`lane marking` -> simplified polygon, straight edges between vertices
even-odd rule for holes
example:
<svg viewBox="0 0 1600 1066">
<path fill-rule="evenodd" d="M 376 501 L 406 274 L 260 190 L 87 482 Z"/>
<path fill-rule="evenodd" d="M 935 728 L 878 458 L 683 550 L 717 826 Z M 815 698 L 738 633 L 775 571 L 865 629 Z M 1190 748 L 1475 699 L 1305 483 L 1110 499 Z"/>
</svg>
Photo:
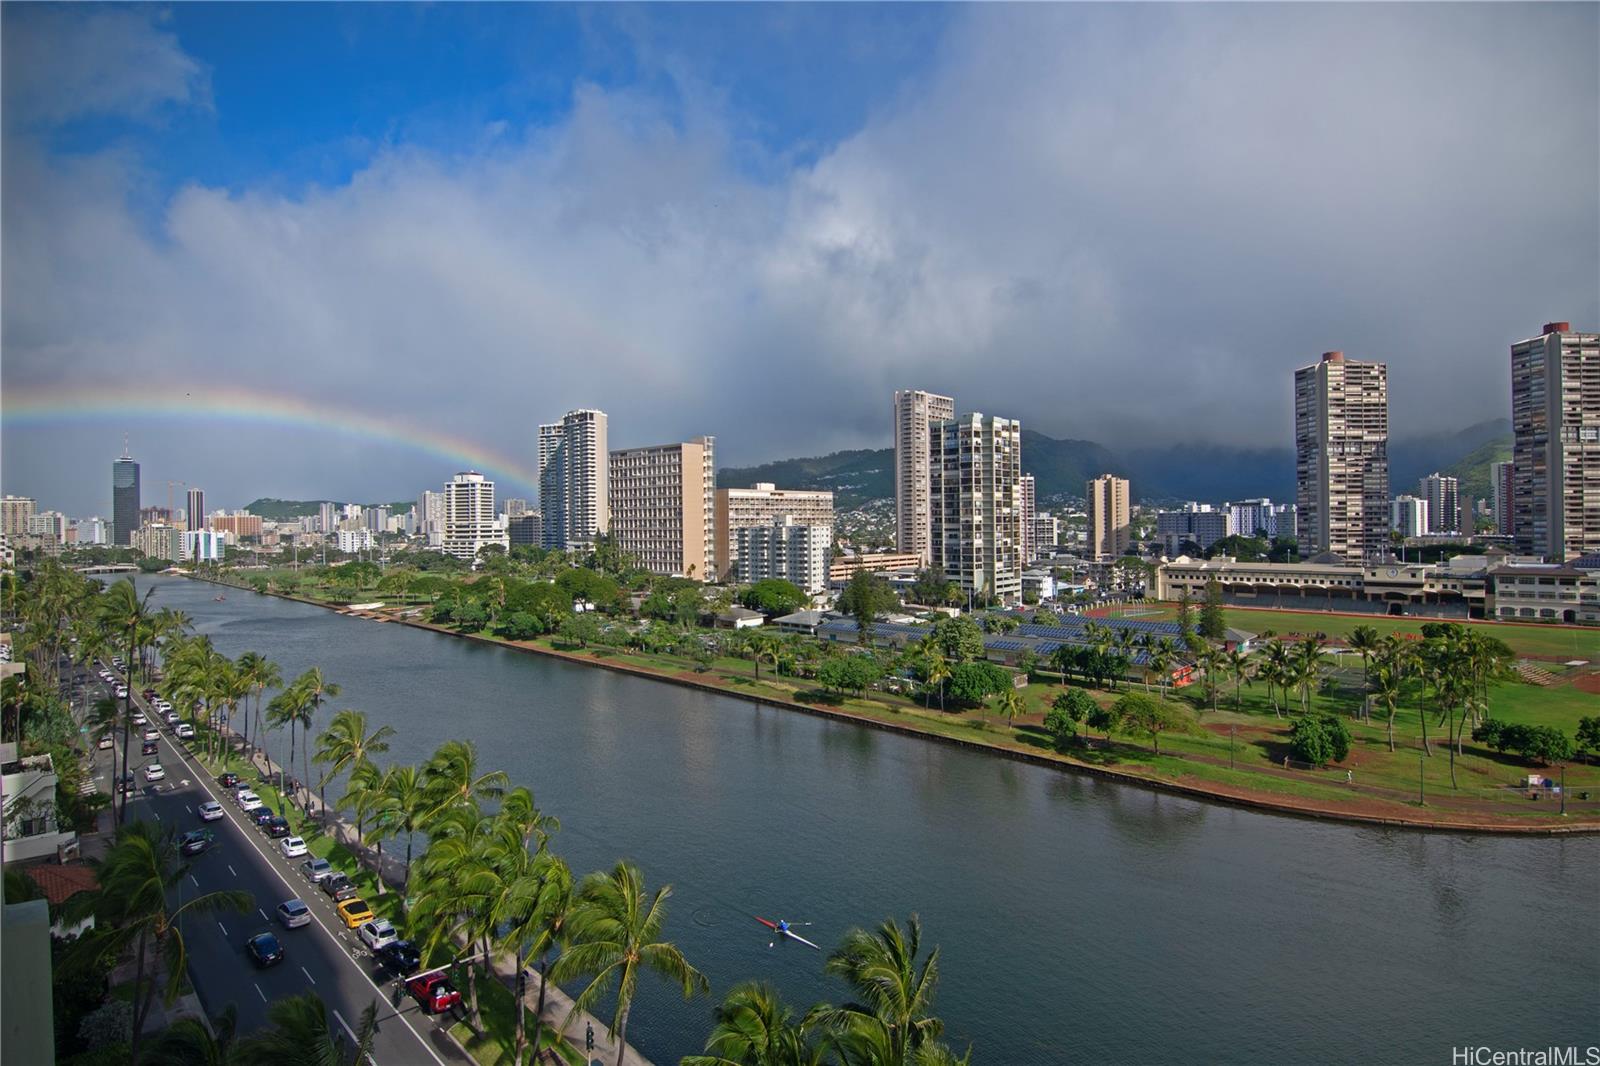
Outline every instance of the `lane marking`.
<svg viewBox="0 0 1600 1066">
<path fill-rule="evenodd" d="M 361 975 L 380 997 L 387 998 L 388 992 L 373 979 L 372 975 L 345 951 L 339 939 L 327 925 L 319 920 L 313 923 L 333 941 L 338 955 L 344 959 Z M 266 867 L 295 895 L 295 887 L 273 861 L 251 834 L 244 832 L 244 825 L 231 812 L 227 819 L 241 834 L 262 859 Z M 418 1030 L 407 1015 L 400 1013 L 399 1018 L 413 1037 L 437 1066 L 448 1066 Z M 219 799 L 204 776 L 196 771 L 197 783 L 213 801 Z M 187 765 L 196 757 L 188 751 L 178 750 L 179 759 Z M 267 998 L 262 994 L 263 1002 Z M 374 1061 L 369 1055 L 369 1062 Z"/>
<path fill-rule="evenodd" d="M 268 1002 L 267 998 L 260 988 L 259 984 L 253 982 L 253 986 L 256 990 L 264 1003 Z"/>
<path fill-rule="evenodd" d="M 228 937 L 227 931 L 220 921 L 216 923 L 221 931 L 223 936 L 226 938 Z"/>
<path fill-rule="evenodd" d="M 155 817 L 158 821 L 162 821 L 159 812 L 152 811 Z M 136 796 L 132 798 L 137 798 Z"/>
<path fill-rule="evenodd" d="M 185 806 L 186 811 L 192 814 L 193 813 L 193 809 L 190 805 L 186 803 Z"/>
<path fill-rule="evenodd" d="M 238 877 L 237 873 L 231 865 L 232 864 L 227 864 L 231 874 L 235 877 Z"/>
<path fill-rule="evenodd" d="M 314 985 L 317 983 L 314 977 L 310 975 L 308 970 L 302 965 L 300 968 L 310 982 Z"/>
<path fill-rule="evenodd" d="M 267 915 L 264 910 L 258 907 L 258 912 L 261 916 L 264 921 L 269 920 Z"/>
<path fill-rule="evenodd" d="M 197 880 L 192 873 L 189 875 L 192 882 L 196 888 L 200 887 Z"/>
</svg>

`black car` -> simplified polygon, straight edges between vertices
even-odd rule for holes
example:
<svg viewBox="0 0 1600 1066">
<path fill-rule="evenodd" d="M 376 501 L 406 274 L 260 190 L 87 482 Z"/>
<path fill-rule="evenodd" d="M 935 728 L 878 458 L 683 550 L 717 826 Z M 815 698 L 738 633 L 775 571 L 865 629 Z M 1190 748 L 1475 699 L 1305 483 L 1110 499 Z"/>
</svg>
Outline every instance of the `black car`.
<svg viewBox="0 0 1600 1066">
<path fill-rule="evenodd" d="M 198 855 L 210 849 L 215 844 L 215 835 L 210 829 L 197 829 L 182 835 L 179 839 L 180 852 L 184 855 Z"/>
<path fill-rule="evenodd" d="M 276 935 L 270 932 L 263 932 L 250 938 L 246 943 L 247 952 L 258 967 L 267 967 L 281 962 L 284 957 L 284 951 Z"/>
<path fill-rule="evenodd" d="M 124 795 L 132 794 L 136 787 L 135 776 L 130 770 L 122 775 L 120 784 L 121 790 Z"/>
<path fill-rule="evenodd" d="M 405 976 L 414 973 L 420 967 L 421 955 L 415 944 L 407 940 L 397 940 L 379 949 L 374 955 L 381 970 L 398 977 Z"/>
<path fill-rule="evenodd" d="M 280 816 L 273 816 L 263 825 L 268 836 L 274 838 L 280 838 L 290 835 L 291 830 L 288 820 Z"/>
<path fill-rule="evenodd" d="M 154 740 L 147 740 L 142 742 L 141 749 L 141 754 L 146 756 L 159 754 L 159 742 Z"/>
<path fill-rule="evenodd" d="M 336 901 L 341 901 L 355 897 L 359 895 L 359 890 L 347 875 L 338 873 L 324 879 L 319 883 L 322 890 Z"/>
<path fill-rule="evenodd" d="M 224 788 L 232 789 L 237 787 L 240 782 L 239 774 L 232 772 L 225 772 L 218 777 L 218 783 Z"/>
<path fill-rule="evenodd" d="M 269 822 L 278 817 L 270 808 L 263 806 L 255 811 L 250 815 L 254 823 L 258 828 L 265 827 Z"/>
</svg>

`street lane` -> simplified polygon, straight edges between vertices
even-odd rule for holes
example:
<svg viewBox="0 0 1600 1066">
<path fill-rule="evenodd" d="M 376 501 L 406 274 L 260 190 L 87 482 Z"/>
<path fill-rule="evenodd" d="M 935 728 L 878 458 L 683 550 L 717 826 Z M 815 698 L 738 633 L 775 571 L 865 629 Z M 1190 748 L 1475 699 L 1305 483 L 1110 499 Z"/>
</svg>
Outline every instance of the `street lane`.
<svg viewBox="0 0 1600 1066">
<path fill-rule="evenodd" d="M 373 1062 L 385 1065 L 467 1062 L 436 1020 L 420 1012 L 413 1001 L 400 995 L 397 982 L 374 979 L 372 964 L 355 934 L 344 930 L 328 897 L 299 874 L 300 859 L 283 859 L 276 844 L 244 819 L 228 792 L 215 784 L 161 720 L 158 756 L 129 758 L 138 787 L 128 815 L 154 818 L 179 833 L 206 826 L 217 835 L 213 849 L 191 860 L 191 875 L 179 889 L 179 900 L 222 889 L 239 889 L 251 894 L 254 903 L 244 914 L 228 911 L 184 917 L 191 979 L 207 1013 L 213 1015 L 230 1003 L 236 1006 L 241 1033 L 267 1025 L 267 1007 L 275 999 L 310 992 L 319 996 L 346 1031 L 375 1000 L 379 1006 L 379 1032 L 373 1047 Z M 284 962 L 264 970 L 256 968 L 244 950 L 251 935 L 268 929 L 277 934 L 285 950 Z M 297 896 L 311 907 L 313 923 L 297 929 L 285 929 L 274 919 L 276 905 Z M 225 818 L 207 823 L 198 818 L 197 806 L 211 798 L 224 808 Z M 149 784 L 143 778 L 144 765 L 160 760 L 167 779 Z M 153 723 L 158 721 L 155 711 L 137 700 Z M 133 744 L 141 743 L 142 729 L 135 729 Z M 352 949 L 360 949 L 361 959 L 352 958 Z"/>
</svg>

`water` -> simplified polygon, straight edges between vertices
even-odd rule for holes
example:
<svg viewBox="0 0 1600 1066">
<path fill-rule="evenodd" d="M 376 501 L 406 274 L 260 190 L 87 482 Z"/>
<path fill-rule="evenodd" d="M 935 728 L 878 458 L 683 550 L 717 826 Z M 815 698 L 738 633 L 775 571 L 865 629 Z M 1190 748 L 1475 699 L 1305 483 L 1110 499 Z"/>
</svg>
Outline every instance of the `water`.
<svg viewBox="0 0 1600 1066">
<path fill-rule="evenodd" d="M 821 957 L 797 944 L 773 949 L 751 914 L 814 922 L 805 934 L 830 949 L 847 928 L 920 912 L 927 941 L 942 946 L 938 1009 L 954 1044 L 972 1043 L 982 1064 L 1187 1061 L 1448 1062 L 1452 1046 L 1511 1048 L 1600 1043 L 1600 840 L 1455 836 L 1326 825 L 1191 801 L 403 627 L 340 617 L 322 609 L 233 590 L 218 604 L 214 587 L 179 579 L 140 579 L 156 588 L 152 606 L 184 609 L 224 655 L 255 649 L 280 663 L 287 678 L 315 664 L 344 689 L 328 709 L 355 707 L 398 731 L 386 760 L 421 761 L 446 738 L 473 740 L 485 769 L 503 768 L 564 824 L 554 846 L 580 874 L 628 856 L 651 884 L 673 884 L 669 936 L 711 980 L 715 997 L 740 979 L 770 979 L 797 1009 L 844 994 L 821 970 Z M 701 1049 L 713 1000 L 690 1002 L 648 977 L 629 1026 L 633 1044 L 660 1064 Z M 271 738 L 274 758 L 284 758 L 287 736 Z"/>
</svg>

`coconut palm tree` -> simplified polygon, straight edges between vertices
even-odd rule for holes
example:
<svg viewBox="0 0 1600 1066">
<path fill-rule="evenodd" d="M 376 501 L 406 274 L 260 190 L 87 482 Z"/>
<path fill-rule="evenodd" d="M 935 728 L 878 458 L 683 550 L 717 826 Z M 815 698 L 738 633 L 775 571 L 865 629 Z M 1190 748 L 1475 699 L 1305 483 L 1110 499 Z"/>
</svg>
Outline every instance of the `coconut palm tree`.
<svg viewBox="0 0 1600 1066">
<path fill-rule="evenodd" d="M 138 1061 L 140 1035 L 155 999 L 156 983 L 148 965 L 152 956 L 161 956 L 167 977 L 163 1001 L 174 1003 L 188 967 L 182 917 L 228 910 L 247 913 L 254 903 L 249 892 L 226 890 L 182 898 L 182 887 L 189 867 L 180 857 L 173 835 L 154 822 L 138 821 L 119 826 L 104 859 L 93 860 L 98 887 L 67 902 L 67 914 L 71 922 L 94 916 L 96 933 L 80 941 L 72 960 L 97 963 L 118 959 L 132 945 L 136 958 L 132 1000 L 134 1010 L 131 1060 Z"/>
<path fill-rule="evenodd" d="M 376 843 L 381 852 L 382 840 L 404 834 L 406 841 L 405 878 L 402 895 L 409 895 L 412 876 L 412 855 L 416 833 L 422 829 L 429 815 L 435 808 L 435 800 L 429 793 L 425 771 L 413 765 L 397 765 L 385 770 L 377 787 L 378 797 L 373 809 L 373 826 L 362 839 L 369 845 Z"/>
<path fill-rule="evenodd" d="M 290 732 L 290 749 L 284 763 L 280 764 L 279 783 L 280 795 L 286 797 L 286 801 L 292 801 L 293 797 L 288 796 L 285 782 L 287 765 L 292 765 L 295 748 L 295 736 L 297 727 L 304 725 L 308 727 L 311 720 L 311 694 L 296 681 L 284 689 L 269 702 L 266 711 L 266 721 L 269 728 L 280 728 L 287 724 Z"/>
<path fill-rule="evenodd" d="M 1024 706 L 1020 693 L 1014 686 L 1006 688 L 999 696 L 997 702 L 999 711 L 1006 716 L 1008 722 L 1014 726 L 1015 718 L 1023 712 Z"/>
<path fill-rule="evenodd" d="M 326 729 L 318 736 L 318 748 L 312 760 L 327 768 L 317 783 L 325 810 L 325 787 L 329 780 L 370 762 L 371 756 L 389 751 L 388 738 L 396 734 L 392 726 L 384 725 L 370 733 L 367 732 L 367 717 L 363 711 L 346 709 L 335 713 Z M 362 832 L 362 826 L 358 820 L 358 837 Z"/>
<path fill-rule="evenodd" d="M 625 1056 L 628 1018 L 641 969 L 649 969 L 681 986 L 686 999 L 709 990 L 707 979 L 688 962 L 676 946 L 662 939 L 670 885 L 648 894 L 638 868 L 620 861 L 610 874 L 593 873 L 583 880 L 568 926 L 569 943 L 551 970 L 551 978 L 559 983 L 583 975 L 593 975 L 575 999 L 567 1021 L 578 1013 L 592 1011 L 609 992 L 616 1005 L 609 1029 L 618 1045 L 617 1065 L 621 1066 Z"/>
<path fill-rule="evenodd" d="M 1226 665 L 1232 673 L 1235 684 L 1235 708 L 1238 713 L 1242 708 L 1241 693 L 1241 685 L 1250 683 L 1250 667 L 1249 656 L 1237 646 L 1227 650 L 1225 654 Z"/>
<path fill-rule="evenodd" d="M 153 589 L 149 590 L 140 598 L 131 579 L 124 578 L 112 584 L 99 598 L 97 614 L 108 629 L 118 634 L 125 644 L 130 675 L 123 710 L 123 742 L 121 775 L 125 778 L 128 771 L 128 752 L 132 719 L 131 700 L 134 688 L 132 670 L 141 650 L 141 640 L 149 634 L 152 615 L 147 604 Z M 128 796 L 121 794 L 121 802 L 117 806 L 117 821 L 120 826 L 126 819 Z"/>
<path fill-rule="evenodd" d="M 234 1060 L 241 1066 L 361 1066 L 370 1059 L 376 1034 L 378 1003 L 374 1000 L 363 1010 L 353 1033 L 354 1041 L 346 1041 L 342 1028 L 336 1028 L 322 999 L 312 992 L 276 1000 L 267 1009 L 270 1028 L 241 1040 Z"/>
<path fill-rule="evenodd" d="M 859 928 L 848 931 L 841 946 L 827 958 L 826 972 L 843 978 L 858 999 L 840 1006 L 822 1005 L 812 1009 L 806 1022 L 822 1027 L 834 1037 L 844 1062 L 851 1065 L 902 1066 L 916 1062 L 916 1054 L 937 1044 L 944 1025 L 930 1013 L 937 983 L 939 950 L 937 946 L 920 962 L 921 921 L 913 914 L 904 930 L 892 919 L 886 920 L 873 935 Z"/>
<path fill-rule="evenodd" d="M 1311 708 L 1311 690 L 1322 674 L 1322 657 L 1325 640 L 1318 636 L 1309 636 L 1302 639 L 1294 648 L 1292 669 L 1295 687 L 1300 688 L 1302 713 L 1309 713 Z"/>
<path fill-rule="evenodd" d="M 251 715 L 247 712 L 246 718 L 246 733 L 247 755 L 252 754 L 250 737 L 254 735 L 256 745 L 260 745 L 260 734 L 262 726 L 262 702 L 265 690 L 269 688 L 279 688 L 282 684 L 282 672 L 278 664 L 253 651 L 242 653 L 236 665 L 241 677 L 248 679 L 250 686 L 255 691 L 254 732 L 251 731 Z"/>
<path fill-rule="evenodd" d="M 826 1055 L 826 1044 L 813 1039 L 813 1029 L 795 1020 L 793 1011 L 783 1003 L 775 989 L 767 983 L 747 982 L 731 989 L 714 1012 L 715 1024 L 707 1040 L 706 1054 L 685 1056 L 679 1066 L 822 1066 Z"/>
<path fill-rule="evenodd" d="M 310 780 L 309 769 L 310 730 L 314 718 L 319 711 L 322 700 L 338 697 L 342 687 L 327 680 L 320 667 L 312 667 L 299 676 L 293 684 L 304 689 L 309 698 L 301 707 L 302 742 L 301 746 L 303 777 L 307 791 L 307 806 L 309 807 Z M 321 815 L 326 820 L 325 808 Z"/>
<path fill-rule="evenodd" d="M 549 980 L 550 953 L 564 942 L 566 925 L 571 916 L 575 901 L 574 882 L 571 872 L 564 861 L 546 850 L 535 853 L 532 877 L 520 881 L 508 899 L 504 916 L 505 941 L 517 945 L 523 959 L 539 959 L 540 986 L 534 1013 L 533 1047 L 538 1045 Z"/>
<path fill-rule="evenodd" d="M 1368 625 L 1359 625 L 1352 630 L 1347 641 L 1348 647 L 1359 654 L 1363 663 L 1363 687 L 1367 685 L 1370 662 L 1380 645 L 1380 638 L 1377 629 Z"/>
<path fill-rule="evenodd" d="M 139 1066 L 237 1066 L 242 1061 L 238 1052 L 236 1006 L 230 1004 L 207 1022 L 192 1016 L 181 1016 L 154 1037 L 139 1060 Z"/>
<path fill-rule="evenodd" d="M 937 648 L 932 648 L 925 655 L 923 662 L 923 669 L 925 684 L 938 687 L 941 713 L 945 710 L 945 686 L 953 674 L 949 663 Z"/>
<path fill-rule="evenodd" d="M 457 807 L 476 808 L 477 801 L 500 799 L 503 795 L 510 780 L 503 770 L 478 774 L 476 747 L 469 741 L 451 740 L 440 746 L 425 767 L 428 789 L 435 801 L 433 812 L 441 813 Z"/>
<path fill-rule="evenodd" d="M 1389 750 L 1395 752 L 1394 723 L 1396 708 L 1406 678 L 1407 658 L 1400 656 L 1389 656 L 1381 652 L 1377 655 L 1375 668 L 1371 673 L 1369 683 L 1374 697 L 1387 708 L 1387 731 Z"/>
<path fill-rule="evenodd" d="M 419 939 L 425 957 L 459 938 L 468 945 L 470 955 L 477 956 L 480 948 L 494 934 L 496 924 L 489 896 L 481 882 L 472 893 L 467 890 L 468 882 L 485 863 L 484 851 L 493 829 L 493 819 L 484 817 L 474 801 L 467 805 L 456 805 L 446 809 L 428 821 L 429 846 L 418 864 L 415 904 L 408 915 L 412 931 L 423 931 Z M 474 1028 L 482 1029 L 477 979 L 485 961 L 477 957 L 468 962 L 468 1008 Z"/>
<path fill-rule="evenodd" d="M 560 829 L 559 818 L 544 814 L 537 805 L 532 791 L 524 786 L 517 786 L 504 795 L 496 815 L 497 821 L 514 828 L 524 850 L 532 843 L 537 851 L 543 851 L 548 845 L 550 837 Z"/>
<path fill-rule="evenodd" d="M 346 780 L 346 791 L 336 800 L 335 809 L 352 811 L 357 821 L 357 840 L 370 845 L 375 844 L 375 878 L 378 895 L 385 894 L 385 883 L 382 872 L 382 848 L 384 836 L 380 834 L 371 840 L 365 830 L 366 821 L 380 812 L 387 800 L 383 791 L 384 775 L 370 760 L 354 765 Z M 357 850 L 357 862 L 362 860 Z"/>
</svg>

